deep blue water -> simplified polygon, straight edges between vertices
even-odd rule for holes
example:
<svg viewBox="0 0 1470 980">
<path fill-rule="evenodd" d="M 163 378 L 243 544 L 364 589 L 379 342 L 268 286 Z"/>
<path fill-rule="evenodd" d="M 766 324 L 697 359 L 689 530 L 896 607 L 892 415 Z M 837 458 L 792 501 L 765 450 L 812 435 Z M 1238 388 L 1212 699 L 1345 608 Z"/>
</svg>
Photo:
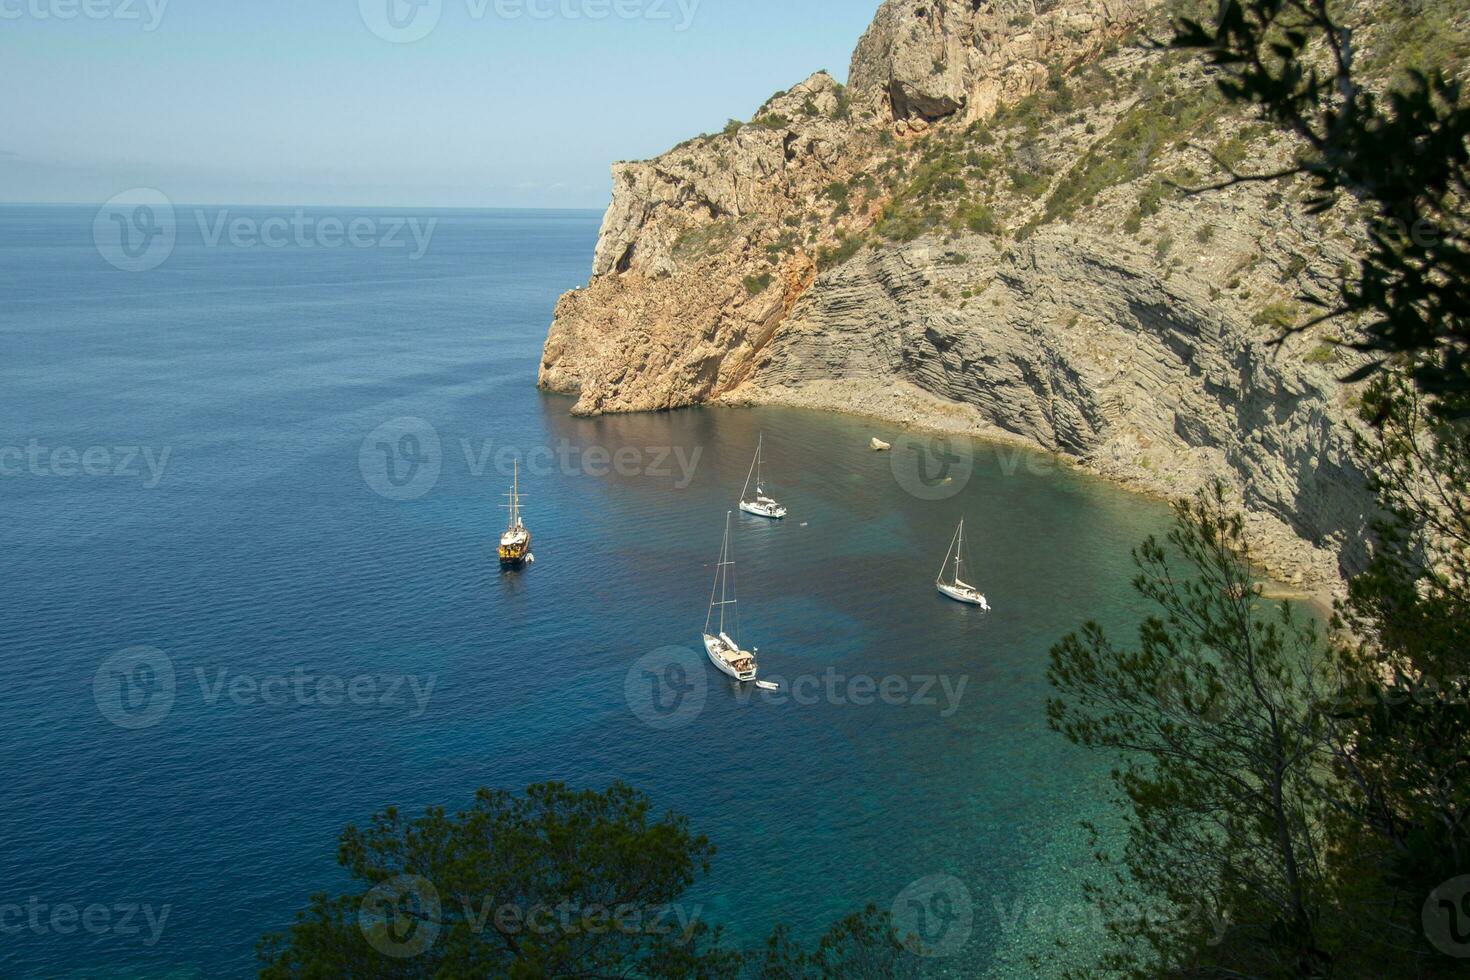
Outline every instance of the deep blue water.
<svg viewBox="0 0 1470 980">
<path fill-rule="evenodd" d="M 886 425 L 785 410 L 705 410 L 593 420 L 572 419 L 569 400 L 535 391 L 536 363 L 556 296 L 586 279 L 599 216 L 587 213 L 444 212 L 421 259 L 397 249 L 210 245 L 186 208 L 173 254 L 154 270 L 127 273 L 106 263 L 93 241 L 93 208 L 0 207 L 0 450 L 0 649 L 7 675 L 0 696 L 0 976 L 249 976 L 257 937 L 287 924 L 313 891 L 340 887 L 335 834 L 386 805 L 466 804 L 478 786 L 516 788 L 551 778 L 594 787 L 622 777 L 689 817 L 720 848 L 711 874 L 691 898 L 746 943 L 785 920 L 805 937 L 869 901 L 888 907 L 910 882 L 945 873 L 965 882 L 975 911 L 967 941 L 935 970 L 1005 976 L 1026 952 L 1047 949 L 1058 913 L 1076 903 L 1089 852 L 1077 822 L 1099 811 L 1105 767 L 1046 730 L 1044 673 L 1049 645 L 1089 617 L 1121 629 L 1136 619 L 1127 549 L 1165 524 L 1165 508 L 1023 454 L 976 445 L 973 474 L 944 500 L 918 499 L 866 441 L 902 435 Z M 627 698 L 629 670 L 661 647 L 697 647 L 724 514 L 738 493 L 761 430 L 773 487 L 794 512 L 784 525 L 735 520 L 743 626 L 768 675 L 943 679 L 966 685 L 953 713 L 937 685 L 934 704 L 745 702 L 696 658 L 704 708 L 673 730 L 644 723 Z M 530 453 L 523 483 L 538 563 L 504 576 L 494 558 L 509 458 Z M 987 618 L 937 597 L 931 582 L 959 516 L 969 516 L 974 575 L 997 609 Z M 406 685 L 387 704 L 310 702 L 288 692 L 298 675 L 434 685 L 421 707 Z M 45 917 L 56 907 L 104 906 L 112 924 L 133 904 L 169 913 L 154 943 L 150 926 L 62 932 Z M 141 645 L 161 652 L 176 673 L 171 708 L 161 680 L 112 657 Z M 417 499 L 395 500 L 378 443 L 404 448 L 393 474 L 416 478 Z M 281 695 L 212 693 L 237 677 Z M 407 418 L 424 420 L 418 445 L 398 442 Z M 230 209 L 254 221 L 289 212 Z M 596 450 L 624 454 L 609 472 Z M 365 213 L 378 227 L 403 213 Z"/>
</svg>

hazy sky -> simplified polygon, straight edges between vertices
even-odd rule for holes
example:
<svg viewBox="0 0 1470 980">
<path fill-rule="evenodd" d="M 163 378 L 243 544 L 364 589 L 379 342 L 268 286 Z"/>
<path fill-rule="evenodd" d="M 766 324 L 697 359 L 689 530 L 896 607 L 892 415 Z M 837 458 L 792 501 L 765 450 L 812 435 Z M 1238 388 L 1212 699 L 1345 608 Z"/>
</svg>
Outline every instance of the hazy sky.
<svg viewBox="0 0 1470 980">
<path fill-rule="evenodd" d="M 843 80 L 852 50 L 879 0 L 0 0 L 0 201 L 95 203 L 134 186 L 156 187 L 176 202 L 416 206 L 605 207 L 611 161 L 654 155 L 695 134 L 721 128 L 729 117 L 748 118 L 769 95 L 824 67 Z"/>
</svg>

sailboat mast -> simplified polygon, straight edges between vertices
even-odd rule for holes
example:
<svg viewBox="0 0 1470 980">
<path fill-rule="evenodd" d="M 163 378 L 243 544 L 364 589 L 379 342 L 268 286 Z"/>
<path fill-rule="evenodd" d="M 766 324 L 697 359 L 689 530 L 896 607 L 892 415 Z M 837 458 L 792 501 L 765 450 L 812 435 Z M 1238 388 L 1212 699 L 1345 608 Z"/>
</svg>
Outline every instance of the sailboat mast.
<svg viewBox="0 0 1470 980">
<path fill-rule="evenodd" d="M 716 595 L 719 589 L 720 577 L 723 571 L 723 553 L 716 567 L 716 574 L 712 584 L 710 600 L 704 633 L 709 636 L 711 621 L 712 623 L 716 602 Z"/>
<path fill-rule="evenodd" d="M 748 473 L 747 480 L 741 494 L 741 503 L 745 502 L 749 496 L 749 490 L 752 479 L 756 478 L 757 469 L 759 465 L 760 451 L 758 442 L 758 448 L 756 456 Z"/>
<path fill-rule="evenodd" d="M 736 605 L 736 600 L 730 597 L 729 570 L 734 564 L 730 557 L 730 524 L 732 512 L 727 512 L 727 517 L 722 546 L 711 591 L 710 606 L 706 621 L 705 632 L 708 636 L 710 626 L 714 619 L 714 610 L 717 605 L 720 609 L 719 620 L 719 634 L 726 633 L 725 615 L 725 606 Z"/>
<path fill-rule="evenodd" d="M 954 584 L 959 585 L 962 579 L 962 567 L 964 543 L 963 537 L 964 525 L 964 520 L 962 519 L 959 526 L 955 562 L 955 577 Z"/>
<path fill-rule="evenodd" d="M 943 578 L 947 571 L 949 563 L 949 559 L 951 552 L 955 547 L 958 536 L 958 531 L 956 537 L 952 538 L 951 544 L 947 550 L 945 558 L 942 563 L 939 574 L 936 579 L 936 582 L 942 582 Z"/>
<path fill-rule="evenodd" d="M 729 554 L 729 536 L 730 516 L 728 512 L 721 555 L 721 594 L 720 617 L 720 632 L 722 636 L 725 632 L 725 612 L 728 596 Z"/>
<path fill-rule="evenodd" d="M 520 506 L 520 499 L 518 485 L 518 459 L 513 462 L 513 484 L 511 492 L 506 495 L 510 500 L 506 508 L 509 514 L 508 532 L 514 532 L 522 527 L 522 522 Z"/>
</svg>

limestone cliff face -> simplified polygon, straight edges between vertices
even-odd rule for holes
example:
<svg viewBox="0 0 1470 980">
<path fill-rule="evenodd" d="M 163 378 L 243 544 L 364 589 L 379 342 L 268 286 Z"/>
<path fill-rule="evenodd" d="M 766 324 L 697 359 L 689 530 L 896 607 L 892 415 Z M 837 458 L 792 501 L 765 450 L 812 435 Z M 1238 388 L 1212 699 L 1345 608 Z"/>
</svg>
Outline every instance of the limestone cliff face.
<svg viewBox="0 0 1470 980">
<path fill-rule="evenodd" d="M 895 120 L 933 121 L 957 116 L 966 122 L 990 116 L 999 105 L 1031 93 L 1055 69 L 1064 69 L 1097 53 L 1122 31 L 1137 25 L 1154 0 L 917 0 L 884 3 L 855 52 L 850 77 L 855 100 L 873 113 L 890 113 Z"/>
<path fill-rule="evenodd" d="M 1080 461 L 1094 471 L 1162 494 L 1179 495 L 1217 477 L 1242 490 L 1258 542 L 1275 571 L 1292 580 L 1319 583 L 1335 579 L 1341 561 L 1356 567 L 1365 526 L 1361 474 L 1354 461 L 1337 385 L 1329 368 L 1275 353 L 1251 323 L 1220 313 L 1200 279 L 1161 278 L 1145 252 L 1066 232 L 1044 231 L 1007 255 L 997 254 L 990 239 L 967 235 L 942 246 L 924 242 L 871 252 L 824 277 L 802 299 L 762 355 L 744 400 L 845 410 L 1003 439 L 1015 438 Z M 978 298 L 962 308 L 941 297 L 963 292 Z"/>
<path fill-rule="evenodd" d="M 1192 140 L 1211 140 L 1221 152 L 1280 162 L 1292 151 L 1209 99 L 1210 82 L 1167 56 L 1120 44 L 1153 14 L 1156 0 L 886 0 L 855 52 L 848 89 L 821 73 L 768 101 L 750 123 L 691 141 L 652 161 L 618 164 L 589 285 L 560 299 L 540 367 L 541 386 L 576 395 L 579 414 L 664 409 L 705 402 L 797 404 L 1028 442 L 1135 487 L 1177 496 L 1218 477 L 1238 489 L 1274 571 L 1319 585 L 1356 566 L 1368 498 L 1351 452 L 1348 397 L 1333 380 L 1345 367 L 1313 337 L 1271 345 L 1298 294 L 1326 296 L 1350 239 L 1346 217 L 1308 218 L 1290 195 L 1260 184 L 1193 198 L 1166 194 L 1160 176 L 1188 179 L 1200 161 Z"/>
<path fill-rule="evenodd" d="M 810 286 L 816 269 L 810 255 L 795 255 L 773 269 L 766 248 L 779 240 L 782 218 L 796 213 L 828 183 L 846 179 L 865 162 L 861 149 L 866 137 L 838 117 L 840 87 L 828 75 L 819 73 L 765 105 L 760 122 L 723 135 L 699 138 L 654 161 L 615 165 L 613 200 L 601 229 L 590 286 L 561 298 L 547 343 L 539 380 L 545 388 L 580 393 L 578 412 L 622 411 L 676 407 L 707 399 L 735 387 L 747 376 L 752 354 L 768 341 L 798 296 Z M 768 277 L 759 291 L 744 285 L 749 276 Z"/>
<path fill-rule="evenodd" d="M 902 136 L 926 128 L 928 120 L 963 109 L 973 117 L 1031 94 L 1048 76 L 1048 67 L 1081 60 L 1132 28 L 1154 0 L 1020 0 L 887 1 L 853 56 L 851 92 L 821 72 L 768 102 L 749 124 L 722 134 L 695 138 L 653 161 L 615 164 L 613 199 L 602 226 L 589 287 L 566 295 L 558 306 L 539 375 L 542 387 L 581 395 L 577 410 L 586 413 L 672 408 L 718 397 L 747 380 L 753 359 L 812 281 L 817 259 L 847 236 L 872 226 L 880 201 L 867 211 L 845 213 L 823 190 L 871 170 L 890 155 L 881 139 L 891 121 Z"/>
</svg>

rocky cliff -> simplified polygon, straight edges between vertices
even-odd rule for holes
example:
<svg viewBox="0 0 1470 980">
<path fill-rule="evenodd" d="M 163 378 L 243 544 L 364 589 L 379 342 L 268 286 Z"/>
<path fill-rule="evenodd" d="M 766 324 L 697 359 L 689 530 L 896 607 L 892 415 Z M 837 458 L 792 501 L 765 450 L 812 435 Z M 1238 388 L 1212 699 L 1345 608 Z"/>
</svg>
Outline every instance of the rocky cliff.
<svg viewBox="0 0 1470 980">
<path fill-rule="evenodd" d="M 1304 583 L 1330 583 L 1356 565 L 1369 497 L 1350 449 L 1351 396 L 1334 381 L 1347 366 L 1321 335 L 1271 343 L 1303 313 L 1298 297 L 1328 295 L 1361 221 L 1349 210 L 1309 217 L 1292 186 L 1248 185 L 1202 196 L 1179 193 L 1229 164 L 1282 162 L 1293 148 L 1223 100 L 1198 64 L 1132 43 L 1143 30 L 1163 28 L 1158 0 L 887 0 L 856 49 L 846 88 L 821 73 L 772 98 L 749 122 L 692 140 L 653 161 L 618 164 L 589 284 L 559 301 L 540 369 L 542 387 L 578 395 L 577 413 L 664 409 L 704 402 L 800 404 L 1033 444 L 1131 486 L 1174 496 L 1221 477 L 1239 492 L 1273 571 Z"/>
</svg>

